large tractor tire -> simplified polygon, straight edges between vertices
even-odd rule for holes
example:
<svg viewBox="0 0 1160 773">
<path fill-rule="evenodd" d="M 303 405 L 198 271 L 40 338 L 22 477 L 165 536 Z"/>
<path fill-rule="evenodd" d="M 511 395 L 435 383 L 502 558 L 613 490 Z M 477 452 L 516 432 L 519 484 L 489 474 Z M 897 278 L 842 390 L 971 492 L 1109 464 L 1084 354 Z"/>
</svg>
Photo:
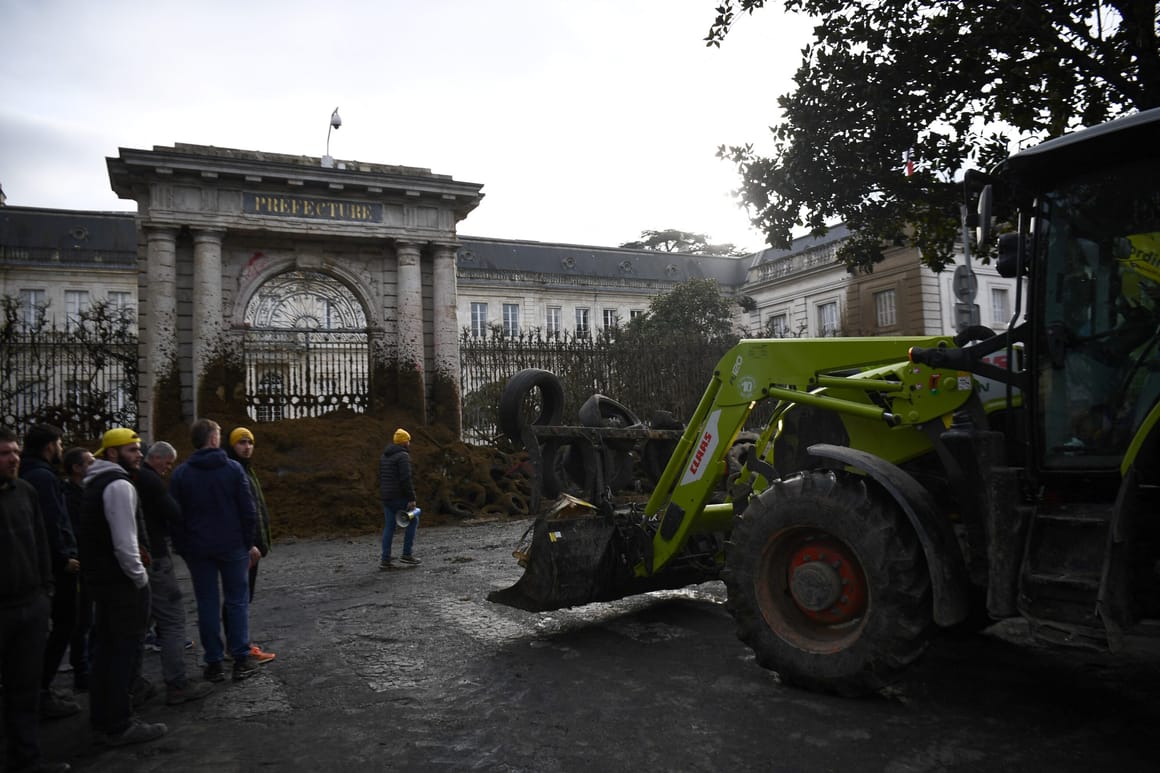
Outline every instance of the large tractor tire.
<svg viewBox="0 0 1160 773">
<path fill-rule="evenodd" d="M 932 605 L 929 575 L 923 553 L 904 513 L 887 494 L 854 474 L 810 470 L 773 483 L 735 520 L 723 574 L 728 591 L 728 605 L 738 626 L 738 637 L 754 650 L 759 665 L 777 672 L 784 683 L 819 691 L 858 696 L 882 688 L 923 652 L 932 632 Z"/>
<path fill-rule="evenodd" d="M 518 372 L 509 380 L 501 394 L 498 409 L 498 428 L 515 444 L 522 444 L 522 430 L 526 424 L 541 425 L 555 425 L 560 423 L 563 413 L 564 397 L 563 388 L 557 376 L 549 371 L 538 369 L 526 369 Z"/>
</svg>

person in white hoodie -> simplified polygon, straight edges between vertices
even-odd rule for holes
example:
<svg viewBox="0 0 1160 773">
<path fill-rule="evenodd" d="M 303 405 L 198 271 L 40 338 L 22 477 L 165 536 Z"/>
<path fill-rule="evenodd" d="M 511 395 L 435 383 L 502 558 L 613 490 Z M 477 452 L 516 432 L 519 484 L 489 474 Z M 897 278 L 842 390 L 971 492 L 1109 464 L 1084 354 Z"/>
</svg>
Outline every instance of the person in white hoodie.
<svg viewBox="0 0 1160 773">
<path fill-rule="evenodd" d="M 149 562 L 148 545 L 137 492 L 129 474 L 139 469 L 142 461 L 141 441 L 135 430 L 118 428 L 105 432 L 95 460 L 85 475 L 79 541 L 82 576 L 95 606 L 94 625 L 95 646 L 90 675 L 90 723 L 96 743 L 115 747 L 154 740 L 168 732 L 164 723 L 143 723 L 133 716 L 131 692 L 150 616 L 150 596 L 147 566 Z"/>
</svg>

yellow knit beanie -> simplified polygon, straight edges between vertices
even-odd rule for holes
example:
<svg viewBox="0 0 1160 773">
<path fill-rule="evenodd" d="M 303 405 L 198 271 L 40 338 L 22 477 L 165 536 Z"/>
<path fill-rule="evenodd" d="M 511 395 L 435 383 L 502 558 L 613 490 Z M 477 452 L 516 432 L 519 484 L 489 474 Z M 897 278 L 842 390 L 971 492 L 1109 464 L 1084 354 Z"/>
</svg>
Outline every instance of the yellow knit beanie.
<svg viewBox="0 0 1160 773">
<path fill-rule="evenodd" d="M 409 442 L 411 439 L 411 435 L 406 430 L 399 428 L 394 432 L 393 439 L 393 443 L 400 445 Z"/>
</svg>

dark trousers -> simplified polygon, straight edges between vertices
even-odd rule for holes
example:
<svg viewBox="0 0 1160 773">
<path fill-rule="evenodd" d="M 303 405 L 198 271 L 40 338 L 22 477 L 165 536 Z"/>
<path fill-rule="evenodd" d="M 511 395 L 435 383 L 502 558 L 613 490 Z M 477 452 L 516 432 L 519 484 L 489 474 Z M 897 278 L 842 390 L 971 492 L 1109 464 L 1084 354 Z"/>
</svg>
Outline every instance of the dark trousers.
<svg viewBox="0 0 1160 773">
<path fill-rule="evenodd" d="M 93 603 L 84 582 L 79 582 L 77 596 L 77 613 L 69 646 L 70 663 L 73 667 L 74 689 L 87 690 L 93 639 Z"/>
<path fill-rule="evenodd" d="M 130 725 L 132 718 L 132 687 L 142 655 L 143 639 L 149 620 L 149 588 L 91 588 L 95 604 L 94 625 L 94 649 L 89 680 L 90 688 L 90 723 L 94 731 L 113 734 L 122 732 Z"/>
<path fill-rule="evenodd" d="M 44 690 L 49 688 L 60 666 L 65 652 L 69 647 L 76 624 L 78 574 L 58 570 L 54 575 L 54 592 L 51 604 L 51 627 L 45 647 L 41 686 Z"/>
<path fill-rule="evenodd" d="M 49 626 L 50 603 L 47 595 L 38 595 L 35 599 L 19 605 L 0 608 L 0 680 L 3 684 L 3 720 L 5 740 L 5 769 L 14 770 L 33 766 L 41 760 L 38 736 L 40 679 L 45 642 Z"/>
</svg>

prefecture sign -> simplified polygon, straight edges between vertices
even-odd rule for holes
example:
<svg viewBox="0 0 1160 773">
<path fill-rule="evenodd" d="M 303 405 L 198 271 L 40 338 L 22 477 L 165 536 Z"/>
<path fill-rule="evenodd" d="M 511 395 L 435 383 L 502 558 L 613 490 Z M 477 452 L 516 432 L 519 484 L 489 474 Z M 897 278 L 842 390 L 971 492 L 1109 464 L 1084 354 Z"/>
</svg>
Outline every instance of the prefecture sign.
<svg viewBox="0 0 1160 773">
<path fill-rule="evenodd" d="M 247 214 L 354 222 L 378 223 L 382 221 L 382 204 L 309 197 L 243 192 L 243 212 Z"/>
</svg>

